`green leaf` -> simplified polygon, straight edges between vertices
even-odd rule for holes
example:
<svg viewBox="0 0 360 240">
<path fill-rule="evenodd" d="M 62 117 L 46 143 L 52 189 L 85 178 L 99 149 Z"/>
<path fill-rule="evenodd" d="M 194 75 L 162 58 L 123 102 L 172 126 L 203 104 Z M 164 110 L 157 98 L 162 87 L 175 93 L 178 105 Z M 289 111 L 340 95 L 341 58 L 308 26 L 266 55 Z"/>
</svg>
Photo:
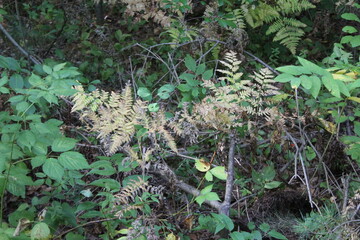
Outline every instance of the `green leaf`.
<svg viewBox="0 0 360 240">
<path fill-rule="evenodd" d="M 273 189 L 279 187 L 282 183 L 283 182 L 276 181 L 272 181 L 270 182 L 265 184 L 264 188 L 267 189 Z"/>
<path fill-rule="evenodd" d="M 191 90 L 192 88 L 190 85 L 186 84 L 181 84 L 176 87 L 182 92 L 187 92 Z"/>
<path fill-rule="evenodd" d="M 194 80 L 196 76 L 194 74 L 186 73 L 182 73 L 179 77 L 179 78 L 187 81 L 188 83 L 188 81 L 192 81 Z"/>
<path fill-rule="evenodd" d="M 4 85 L 8 82 L 8 76 L 5 74 L 0 80 L 0 87 Z"/>
<path fill-rule="evenodd" d="M 327 73 L 327 71 L 326 70 L 311 62 L 307 60 L 300 57 L 297 57 L 301 65 L 306 69 L 311 72 L 319 75 L 323 75 Z"/>
<path fill-rule="evenodd" d="M 210 171 L 209 171 L 207 172 L 206 172 L 205 176 L 204 176 L 207 181 L 213 181 L 213 173 L 212 175 Z"/>
<path fill-rule="evenodd" d="M 159 107 L 158 103 L 153 103 L 148 105 L 148 110 L 151 112 L 157 112 L 158 111 L 160 107 Z"/>
<path fill-rule="evenodd" d="M 101 187 L 111 190 L 116 190 L 117 192 L 120 188 L 121 187 L 119 182 L 113 179 L 99 179 L 94 181 L 93 182 L 89 184 L 91 185 Z"/>
<path fill-rule="evenodd" d="M 278 82 L 285 83 L 290 81 L 294 78 L 296 78 L 292 75 L 287 73 L 283 73 L 283 74 L 278 75 L 274 80 Z"/>
<path fill-rule="evenodd" d="M 205 198 L 205 200 L 212 201 L 216 201 L 220 200 L 220 199 L 217 193 L 213 192 L 209 192 L 209 193 L 204 194 Z"/>
<path fill-rule="evenodd" d="M 358 32 L 358 31 L 355 27 L 351 26 L 345 26 L 342 30 L 343 32 L 350 33 L 350 34 Z"/>
<path fill-rule="evenodd" d="M 221 214 L 211 213 L 212 217 L 218 222 L 222 224 L 227 230 L 232 231 L 234 229 L 234 225 L 232 219 L 227 216 L 223 214 Z"/>
<path fill-rule="evenodd" d="M 347 20 L 360 22 L 360 20 L 358 16 L 353 13 L 344 13 L 340 16 L 344 19 Z"/>
<path fill-rule="evenodd" d="M 20 71 L 21 69 L 20 65 L 17 60 L 13 59 L 15 58 L 0 56 L 0 68 L 10 69 L 11 70 L 16 71 Z"/>
<path fill-rule="evenodd" d="M 301 84 L 305 89 L 311 89 L 312 85 L 312 80 L 309 76 L 303 75 L 300 76 Z"/>
<path fill-rule="evenodd" d="M 28 147 L 30 150 L 33 145 L 34 145 L 36 141 L 36 137 L 33 133 L 33 132 L 29 130 L 25 130 L 20 133 L 18 138 L 17 141 L 18 145 L 23 148 L 26 147 Z"/>
<path fill-rule="evenodd" d="M 190 70 L 194 72 L 196 72 L 196 61 L 189 55 L 188 54 L 185 58 L 185 66 Z"/>
<path fill-rule="evenodd" d="M 45 155 L 38 155 L 40 156 L 33 157 L 31 160 L 32 169 L 33 169 L 40 166 L 44 164 L 46 160 L 47 159 Z"/>
<path fill-rule="evenodd" d="M 14 89 L 22 89 L 24 86 L 24 81 L 23 77 L 19 74 L 15 73 L 17 74 L 14 74 L 10 77 L 9 86 Z"/>
<path fill-rule="evenodd" d="M 44 240 L 49 239 L 50 235 L 50 230 L 47 224 L 43 222 L 39 222 L 41 223 L 38 223 L 32 228 L 31 233 L 31 240 Z"/>
<path fill-rule="evenodd" d="M 199 88 L 193 88 L 192 91 L 192 93 L 191 93 L 193 97 L 198 97 L 199 92 Z"/>
<path fill-rule="evenodd" d="M 265 223 L 261 223 L 263 224 L 260 224 L 259 229 L 264 232 L 267 233 L 270 229 L 270 228 L 269 224 Z"/>
<path fill-rule="evenodd" d="M 202 79 L 205 80 L 210 80 L 213 75 L 213 71 L 211 68 L 210 70 L 206 70 L 202 75 Z"/>
<path fill-rule="evenodd" d="M 170 93 L 175 90 L 175 87 L 171 84 L 167 84 L 163 85 L 159 90 L 158 88 L 158 91 L 157 95 L 162 99 L 168 99 L 170 97 Z"/>
<path fill-rule="evenodd" d="M 92 170 L 87 174 L 96 174 L 105 176 L 109 176 L 115 174 L 116 172 L 112 165 L 109 161 L 103 160 L 99 160 L 101 161 L 97 161 L 91 164 L 90 167 Z"/>
<path fill-rule="evenodd" d="M 16 110 L 20 113 L 27 112 L 25 111 L 29 110 L 30 104 L 28 102 L 24 101 L 19 103 L 18 103 L 15 108 L 16 108 Z"/>
<path fill-rule="evenodd" d="M 301 82 L 300 78 L 295 78 L 291 79 L 291 87 L 294 89 L 298 88 L 300 86 Z"/>
<path fill-rule="evenodd" d="M 285 66 L 276 68 L 278 71 L 292 75 L 298 75 L 307 74 L 311 74 L 311 71 L 310 71 L 304 67 L 298 66 L 288 65 L 290 66 Z"/>
<path fill-rule="evenodd" d="M 59 64 L 58 64 L 53 67 L 53 71 L 57 72 L 58 71 L 62 70 L 64 68 L 67 63 L 61 63 Z"/>
<path fill-rule="evenodd" d="M 209 171 L 213 174 L 213 175 L 221 180 L 226 180 L 227 178 L 227 174 L 225 170 L 225 167 L 221 166 L 216 166 L 218 167 L 215 167 Z"/>
<path fill-rule="evenodd" d="M 48 148 L 46 147 L 48 147 L 45 143 L 41 142 L 37 142 L 33 145 L 32 149 L 33 153 L 37 155 L 46 155 L 48 150 Z"/>
<path fill-rule="evenodd" d="M 203 159 L 196 159 L 195 162 L 195 166 L 198 171 L 202 172 L 206 172 L 210 169 L 211 165 L 210 163 Z"/>
<path fill-rule="evenodd" d="M 150 91 L 149 92 L 148 88 L 144 87 L 140 87 L 137 92 L 138 95 L 146 101 L 151 101 L 152 97 L 152 95 Z"/>
<path fill-rule="evenodd" d="M 200 75 L 204 73 L 206 67 L 204 63 L 202 64 L 200 64 L 197 68 L 195 73 L 196 75 Z"/>
<path fill-rule="evenodd" d="M 244 240 L 251 239 L 251 234 L 247 232 L 244 231 L 240 232 L 237 231 L 235 232 L 230 233 L 230 236 L 232 240 Z"/>
<path fill-rule="evenodd" d="M 287 238 L 285 236 L 278 232 L 274 230 L 272 230 L 266 234 L 268 234 L 268 235 L 274 238 L 282 240 L 287 240 Z"/>
<path fill-rule="evenodd" d="M 72 170 L 77 170 L 86 169 L 90 167 L 87 161 L 81 153 L 75 152 L 63 152 L 59 157 L 59 161 L 62 166 L 67 169 Z"/>
<path fill-rule="evenodd" d="M 213 188 L 213 184 L 212 184 L 208 186 L 207 186 L 203 189 L 202 189 L 200 193 L 203 195 L 207 194 L 207 193 L 211 192 L 212 188 Z"/>
<path fill-rule="evenodd" d="M 59 137 L 61 138 L 56 138 L 53 142 L 51 146 L 52 150 L 52 151 L 57 152 L 64 152 L 72 149 L 75 147 L 77 140 L 71 138 L 63 137 Z"/>
<path fill-rule="evenodd" d="M 45 81 L 44 80 L 43 81 L 41 77 L 33 73 L 32 74 L 29 78 L 28 80 L 31 85 L 34 86 L 39 87 L 37 86 L 45 85 Z"/>
<path fill-rule="evenodd" d="M 43 65 L 43 68 L 44 72 L 50 75 L 52 72 L 52 68 L 46 65 Z"/>
<path fill-rule="evenodd" d="M 317 98 L 318 95 L 320 91 L 321 87 L 321 80 L 316 76 L 312 76 L 308 77 L 312 80 L 312 85 L 310 91 L 311 95 L 315 98 Z"/>
<path fill-rule="evenodd" d="M 354 131 L 359 137 L 360 135 L 360 122 L 356 121 L 354 123 Z"/>
<path fill-rule="evenodd" d="M 64 174 L 64 168 L 60 165 L 58 160 L 53 158 L 48 158 L 50 159 L 46 159 L 46 160 L 42 167 L 44 173 L 49 177 L 55 180 L 60 182 L 61 181 Z"/>
<path fill-rule="evenodd" d="M 360 35 L 356 35 L 358 36 L 353 36 L 353 37 L 350 42 L 350 43 L 353 48 L 355 48 L 359 46 L 360 46 Z"/>
</svg>

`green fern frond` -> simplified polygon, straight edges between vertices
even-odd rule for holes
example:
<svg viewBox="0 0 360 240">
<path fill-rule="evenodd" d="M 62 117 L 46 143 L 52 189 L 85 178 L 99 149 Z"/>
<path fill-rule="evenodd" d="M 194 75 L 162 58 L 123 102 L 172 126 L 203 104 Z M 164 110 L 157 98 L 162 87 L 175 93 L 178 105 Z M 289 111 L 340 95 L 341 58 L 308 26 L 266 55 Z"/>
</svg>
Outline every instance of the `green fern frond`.
<svg viewBox="0 0 360 240">
<path fill-rule="evenodd" d="M 245 21 L 244 18 L 245 18 L 244 14 L 244 10 L 240 8 L 241 9 L 235 9 L 231 12 L 234 17 L 229 19 L 229 20 L 233 21 L 236 25 L 236 29 L 245 29 L 246 27 Z"/>
<path fill-rule="evenodd" d="M 266 33 L 268 35 L 274 33 L 276 33 L 274 39 L 272 40 L 277 41 L 278 41 L 290 50 L 292 54 L 296 54 L 296 49 L 301 38 L 304 34 L 305 33 L 302 28 L 306 27 L 307 26 L 303 23 L 295 19 L 291 18 L 282 18 L 272 24 L 269 28 Z"/>
<path fill-rule="evenodd" d="M 295 14 L 315 7 L 312 3 L 307 0 L 277 0 L 277 10 L 283 14 L 284 15 Z"/>
</svg>

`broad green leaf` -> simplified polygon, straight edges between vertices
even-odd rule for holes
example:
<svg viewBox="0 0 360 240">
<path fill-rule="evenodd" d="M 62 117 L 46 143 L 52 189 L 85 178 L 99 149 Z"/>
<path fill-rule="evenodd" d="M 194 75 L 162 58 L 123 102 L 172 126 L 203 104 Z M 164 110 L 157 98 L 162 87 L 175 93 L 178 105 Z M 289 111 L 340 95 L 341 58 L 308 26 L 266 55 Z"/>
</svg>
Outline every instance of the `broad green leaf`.
<svg viewBox="0 0 360 240">
<path fill-rule="evenodd" d="M 211 68 L 210 70 L 206 70 L 202 75 L 202 79 L 205 80 L 210 80 L 213 75 L 213 71 Z"/>
<path fill-rule="evenodd" d="M 311 95 L 316 99 L 319 94 L 321 87 L 321 81 L 318 77 L 313 75 L 313 76 L 308 77 L 312 80 L 312 86 L 310 90 Z"/>
<path fill-rule="evenodd" d="M 58 71 L 63 69 L 67 63 L 62 63 L 58 64 L 53 67 L 53 71 L 57 72 Z"/>
<path fill-rule="evenodd" d="M 273 189 L 279 187 L 282 183 L 278 181 L 272 181 L 270 182 L 265 184 L 264 188 L 267 189 Z"/>
<path fill-rule="evenodd" d="M 45 85 L 45 81 L 39 76 L 33 73 L 32 74 L 29 78 L 28 80 L 31 85 L 34 86 L 39 87 L 37 86 Z"/>
<path fill-rule="evenodd" d="M 263 224 L 260 224 L 259 229 L 264 232 L 267 233 L 270 229 L 270 228 L 269 224 L 265 223 L 261 223 Z"/>
<path fill-rule="evenodd" d="M 353 36 L 353 37 L 350 41 L 351 46 L 354 48 L 358 47 L 359 45 L 360 47 L 360 35 L 356 35 L 358 36 Z"/>
<path fill-rule="evenodd" d="M 227 216 L 223 214 L 211 213 L 212 217 L 218 221 L 219 223 L 223 224 L 226 229 L 230 231 L 232 231 L 234 229 L 234 225 L 232 219 Z"/>
<path fill-rule="evenodd" d="M 157 95 L 162 99 L 168 99 L 170 97 L 170 93 L 175 90 L 175 87 L 171 84 L 167 84 L 163 85 L 159 90 L 158 88 L 158 91 Z"/>
<path fill-rule="evenodd" d="M 350 34 L 358 32 L 358 31 L 355 27 L 351 26 L 347 26 L 343 27 L 342 31 L 347 33 L 351 33 Z"/>
<path fill-rule="evenodd" d="M 231 232 L 230 235 L 231 239 L 234 240 L 246 240 L 251 239 L 251 234 L 248 232 L 243 231 L 241 232 L 235 231 L 237 232 Z"/>
<path fill-rule="evenodd" d="M 212 188 L 213 188 L 213 184 L 212 184 L 208 186 L 207 186 L 203 189 L 201 190 L 201 194 L 204 195 L 210 192 L 211 192 Z"/>
<path fill-rule="evenodd" d="M 58 158 L 61 165 L 65 168 L 71 170 L 77 170 L 86 169 L 90 167 L 87 161 L 81 153 L 75 152 L 64 152 Z"/>
<path fill-rule="evenodd" d="M 213 181 L 213 173 L 212 175 L 210 171 L 207 171 L 205 175 L 206 176 L 204 176 L 207 181 Z"/>
<path fill-rule="evenodd" d="M 106 188 L 106 189 L 118 191 L 120 188 L 120 183 L 117 181 L 113 179 L 99 179 L 94 181 L 93 182 L 89 184 L 91 185 Z"/>
<path fill-rule="evenodd" d="M 360 20 L 358 16 L 353 13 L 344 13 L 340 16 L 344 19 L 347 20 L 360 22 Z"/>
<path fill-rule="evenodd" d="M 9 69 L 15 71 L 20 71 L 21 69 L 19 62 L 13 58 L 9 57 L 0 56 L 0 68 L 2 68 Z"/>
<path fill-rule="evenodd" d="M 360 122 L 356 121 L 354 123 L 354 131 L 359 137 L 360 135 Z"/>
<path fill-rule="evenodd" d="M 285 83 L 290 81 L 294 78 L 296 78 L 292 75 L 287 73 L 283 73 L 283 74 L 278 75 L 274 80 L 278 82 Z"/>
<path fill-rule="evenodd" d="M 187 92 L 191 90 L 192 88 L 190 85 L 186 84 L 181 84 L 176 87 L 182 92 Z"/>
<path fill-rule="evenodd" d="M 304 67 L 298 66 L 288 65 L 290 66 L 285 66 L 276 68 L 278 71 L 292 75 L 298 75 L 307 74 L 311 74 L 311 71 Z"/>
<path fill-rule="evenodd" d="M 198 97 L 199 92 L 199 88 L 193 88 L 192 91 L 192 96 L 194 97 Z"/>
<path fill-rule="evenodd" d="M 43 71 L 48 74 L 50 75 L 53 71 L 52 68 L 46 65 L 43 65 Z"/>
<path fill-rule="evenodd" d="M 46 160 L 47 159 L 45 155 L 38 155 L 40 156 L 33 157 L 31 160 L 32 169 L 33 169 L 40 166 L 44 164 Z"/>
<path fill-rule="evenodd" d="M 213 192 L 209 192 L 209 193 L 204 194 L 205 200 L 212 201 L 216 201 L 220 200 L 220 199 L 217 193 Z"/>
<path fill-rule="evenodd" d="M 153 103 L 148 105 L 148 110 L 151 112 L 157 112 L 160 108 L 158 103 Z"/>
<path fill-rule="evenodd" d="M 199 159 L 195 160 L 195 166 L 198 171 L 202 172 L 206 172 L 210 169 L 211 165 L 210 163 L 203 159 Z"/>
<path fill-rule="evenodd" d="M 225 170 L 225 167 L 221 166 L 218 166 L 214 168 L 209 171 L 216 177 L 222 180 L 226 180 L 227 178 L 227 174 Z"/>
<path fill-rule="evenodd" d="M 274 238 L 282 240 L 287 240 L 287 238 L 285 236 L 278 232 L 274 230 L 270 230 L 272 231 L 268 232 L 268 235 Z"/>
<path fill-rule="evenodd" d="M 179 77 L 179 78 L 187 81 L 187 82 L 191 80 L 194 80 L 196 76 L 194 74 L 186 73 L 182 73 Z"/>
<path fill-rule="evenodd" d="M 91 164 L 90 167 L 92 170 L 87 174 L 96 174 L 100 175 L 109 176 L 116 173 L 115 169 L 114 168 L 110 162 L 105 160 L 99 160 L 101 161 L 97 161 Z"/>
<path fill-rule="evenodd" d="M 300 78 L 295 78 L 291 79 L 291 87 L 294 89 L 298 88 L 300 86 L 301 82 Z"/>
<path fill-rule="evenodd" d="M 196 61 L 189 55 L 188 54 L 185 58 L 185 64 L 187 68 L 193 72 L 196 72 Z"/>
<path fill-rule="evenodd" d="M 64 168 L 60 165 L 58 160 L 53 158 L 47 158 L 45 162 L 42 167 L 44 173 L 49 177 L 55 180 L 60 182 L 64 174 Z"/>
<path fill-rule="evenodd" d="M 18 145 L 23 148 L 26 147 L 28 147 L 30 150 L 33 145 L 34 145 L 36 141 L 36 137 L 33 133 L 33 132 L 29 130 L 25 130 L 20 133 L 18 138 L 17 141 Z"/>
<path fill-rule="evenodd" d="M 150 91 L 145 87 L 140 87 L 137 92 L 138 95 L 146 101 L 151 101 L 152 97 L 152 95 Z"/>
<path fill-rule="evenodd" d="M 44 144 L 46 143 L 41 142 L 37 142 L 33 145 L 32 149 L 34 154 L 35 153 L 37 155 L 46 155 L 48 150 L 48 145 Z"/>
<path fill-rule="evenodd" d="M 15 73 L 17 74 L 13 74 L 10 78 L 9 82 L 9 86 L 14 89 L 22 89 L 24 86 L 24 81 L 23 77 L 19 74 Z"/>
<path fill-rule="evenodd" d="M 347 87 L 344 82 L 337 80 L 335 80 L 337 85 L 338 85 L 338 87 L 341 93 L 348 97 L 350 97 L 350 93 Z"/>
<path fill-rule="evenodd" d="M 301 84 L 305 89 L 311 89 L 312 85 L 312 80 L 309 76 L 305 75 L 302 75 L 300 76 Z"/>
<path fill-rule="evenodd" d="M 21 113 L 26 112 L 28 109 L 29 111 L 30 105 L 28 102 L 24 101 L 22 102 L 21 102 L 17 104 L 16 105 L 15 107 L 18 112 Z"/>
<path fill-rule="evenodd" d="M 77 140 L 71 138 L 63 137 L 59 137 L 54 140 L 51 146 L 52 150 L 52 151 L 57 152 L 64 152 L 72 149 L 75 147 Z"/>
<path fill-rule="evenodd" d="M 312 72 L 313 73 L 320 75 L 322 75 L 326 74 L 327 71 L 319 66 L 307 60 L 300 57 L 297 57 L 302 66 L 306 69 Z"/>
<path fill-rule="evenodd" d="M 195 73 L 196 75 L 200 75 L 204 73 L 205 71 L 205 69 L 206 67 L 204 63 L 202 64 L 200 64 L 197 68 Z"/>
<path fill-rule="evenodd" d="M 1 86 L 5 85 L 8 81 L 8 76 L 5 74 L 4 76 L 0 78 L 0 86 Z"/>
<path fill-rule="evenodd" d="M 38 223 L 32 228 L 31 233 L 31 240 L 44 240 L 49 239 L 50 235 L 50 230 L 47 224 L 43 222 L 39 222 L 41 223 Z"/>
</svg>

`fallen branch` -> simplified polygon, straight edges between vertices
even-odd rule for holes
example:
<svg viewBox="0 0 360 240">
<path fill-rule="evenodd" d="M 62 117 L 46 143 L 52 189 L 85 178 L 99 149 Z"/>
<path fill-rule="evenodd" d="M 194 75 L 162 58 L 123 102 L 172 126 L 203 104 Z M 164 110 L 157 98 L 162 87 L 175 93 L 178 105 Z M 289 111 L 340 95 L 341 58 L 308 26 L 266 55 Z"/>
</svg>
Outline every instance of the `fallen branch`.
<svg viewBox="0 0 360 240">
<path fill-rule="evenodd" d="M 41 62 L 35 58 L 35 57 L 31 55 L 16 42 L 13 38 L 7 31 L 0 22 L 0 29 L 4 34 L 11 42 L 14 46 L 18 48 L 22 54 L 29 58 L 34 64 L 41 64 Z"/>
<path fill-rule="evenodd" d="M 236 141 L 234 132 L 229 135 L 230 141 L 230 145 L 228 159 L 228 164 L 227 177 L 226 184 L 224 201 L 221 204 L 219 211 L 220 214 L 224 214 L 228 216 L 229 216 L 229 212 L 230 208 L 231 200 L 232 193 L 234 180 L 234 165 L 235 145 Z"/>
</svg>

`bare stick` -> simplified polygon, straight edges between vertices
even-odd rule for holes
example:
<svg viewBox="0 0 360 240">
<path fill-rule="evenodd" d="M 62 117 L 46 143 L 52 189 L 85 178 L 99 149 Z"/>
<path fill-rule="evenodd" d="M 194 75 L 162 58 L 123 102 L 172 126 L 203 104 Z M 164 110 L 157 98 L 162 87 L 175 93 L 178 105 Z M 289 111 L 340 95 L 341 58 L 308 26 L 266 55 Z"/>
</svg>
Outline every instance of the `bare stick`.
<svg viewBox="0 0 360 240">
<path fill-rule="evenodd" d="M 31 55 L 16 42 L 3 26 L 0 22 L 0 29 L 4 34 L 12 43 L 13 45 L 19 49 L 21 53 L 27 57 L 35 64 L 41 64 L 41 62 Z"/>
<path fill-rule="evenodd" d="M 235 145 L 236 141 L 234 132 L 229 135 L 230 139 L 230 145 L 228 159 L 228 164 L 227 179 L 226 184 L 224 201 L 221 204 L 219 211 L 220 214 L 224 214 L 228 216 L 229 216 L 229 214 L 231 199 L 233 187 L 234 179 L 234 165 Z"/>
</svg>

